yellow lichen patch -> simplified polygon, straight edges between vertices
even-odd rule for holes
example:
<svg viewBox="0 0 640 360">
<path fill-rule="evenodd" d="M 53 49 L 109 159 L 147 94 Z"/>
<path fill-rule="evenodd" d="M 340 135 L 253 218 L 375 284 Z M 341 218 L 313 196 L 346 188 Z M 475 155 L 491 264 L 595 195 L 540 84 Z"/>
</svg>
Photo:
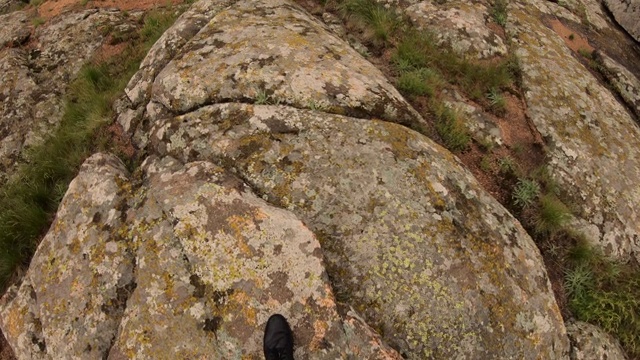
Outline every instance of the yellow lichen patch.
<svg viewBox="0 0 640 360">
<path fill-rule="evenodd" d="M 244 235 L 244 233 L 249 231 L 253 226 L 253 219 L 248 216 L 232 215 L 226 219 L 227 223 L 233 231 L 233 236 L 236 240 L 237 247 L 243 255 L 249 257 L 253 255 L 251 248 L 247 245 L 247 240 Z"/>
<path fill-rule="evenodd" d="M 328 322 L 320 320 L 316 320 L 313 325 L 314 335 L 310 343 L 309 347 L 310 351 L 319 350 L 321 346 L 327 330 L 329 326 Z"/>
</svg>

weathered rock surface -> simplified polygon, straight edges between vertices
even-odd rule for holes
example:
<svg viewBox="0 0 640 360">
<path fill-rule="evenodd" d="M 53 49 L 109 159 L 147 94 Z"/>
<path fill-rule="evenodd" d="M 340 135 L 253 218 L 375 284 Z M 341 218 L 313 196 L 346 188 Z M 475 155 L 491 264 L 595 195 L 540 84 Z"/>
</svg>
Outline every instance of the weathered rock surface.
<svg viewBox="0 0 640 360">
<path fill-rule="evenodd" d="M 567 332 L 572 346 L 570 357 L 571 360 L 625 360 L 626 357 L 618 341 L 595 326 L 584 322 L 575 322 L 567 324 Z"/>
<path fill-rule="evenodd" d="M 541 22 L 540 16 L 532 2 L 513 2 L 507 29 L 513 40 L 513 45 L 522 65 L 526 101 L 528 114 L 548 146 L 548 165 L 561 188 L 579 207 L 574 227 L 612 256 L 640 258 L 640 188 L 636 185 L 640 172 L 640 129 L 622 104 L 582 65 L 573 57 L 561 38 Z M 554 86 L 549 86 L 549 79 L 554 79 Z"/>
<path fill-rule="evenodd" d="M 262 4 L 257 10 L 252 2 L 241 1 L 214 16 L 158 74 L 154 81 L 152 100 L 177 113 L 185 113 L 205 104 L 221 102 L 254 102 L 286 104 L 294 107 L 320 109 L 334 113 L 364 116 L 378 116 L 391 121 L 407 124 L 413 124 L 420 120 L 419 115 L 409 107 L 394 87 L 387 82 L 381 72 L 333 34 L 322 24 L 305 12 L 284 2 L 274 1 Z"/>
<path fill-rule="evenodd" d="M 604 3 L 609 10 L 613 15 L 616 21 L 633 37 L 640 42 L 640 1 L 636 0 L 604 0 Z"/>
<path fill-rule="evenodd" d="M 267 318 L 273 313 L 282 313 L 288 318 L 295 332 L 296 358 L 333 359 L 338 358 L 401 359 L 397 353 L 383 343 L 353 310 L 340 317 L 322 262 L 322 251 L 316 237 L 292 213 L 269 205 L 246 189 L 235 176 L 208 162 L 181 163 L 171 158 L 149 158 L 143 166 L 143 179 L 140 185 L 130 178 L 117 158 L 97 153 L 86 161 L 79 175 L 72 183 L 60 207 L 56 221 L 38 249 L 25 280 L 19 288 L 13 287 L 2 300 L 0 324 L 19 358 L 126 358 L 155 359 L 160 355 L 165 358 L 262 358 L 262 335 Z"/>
<path fill-rule="evenodd" d="M 630 71 L 608 56 L 600 54 L 600 60 L 605 68 L 604 75 L 607 79 L 615 88 L 624 101 L 640 120 L 640 79 Z"/>
<path fill-rule="evenodd" d="M 63 105 L 62 100 L 68 84 L 76 75 L 82 66 L 98 50 L 105 40 L 104 26 L 118 26 L 134 29 L 134 23 L 127 21 L 118 10 L 91 10 L 66 13 L 37 28 L 31 38 L 29 25 L 23 12 L 17 11 L 4 16 L 13 19 L 7 24 L 9 31 L 5 32 L 4 27 L 0 37 L 0 43 L 19 44 L 29 39 L 31 45 L 29 50 L 21 48 L 0 47 L 0 185 L 5 183 L 14 171 L 21 158 L 24 149 L 39 143 L 43 137 L 57 127 L 62 117 Z"/>
<path fill-rule="evenodd" d="M 556 358 L 568 354 L 568 341 L 540 256 L 529 236 L 508 212 L 488 195 L 452 155 L 423 136 L 392 122 L 413 123 L 422 121 L 377 70 L 315 20 L 289 2 L 279 1 L 240 1 L 212 16 L 204 26 L 202 18 L 189 20 L 189 15 L 158 42 L 143 67 L 128 85 L 132 113 L 145 108 L 141 121 L 129 121 L 130 130 L 149 153 L 176 158 L 181 162 L 208 161 L 233 171 L 264 199 L 294 213 L 320 238 L 330 278 L 338 297 L 354 307 L 376 329 L 382 331 L 384 340 L 410 358 L 441 357 L 483 357 Z M 194 36 L 171 45 L 168 41 L 187 27 Z M 266 100 L 253 90 L 257 83 L 269 96 Z"/>
<path fill-rule="evenodd" d="M 450 46 L 457 54 L 473 56 L 482 59 L 497 56 L 503 56 L 507 54 L 507 47 L 502 39 L 488 26 L 489 12 L 487 6 L 478 2 L 456 1 L 448 1 L 438 5 L 430 1 L 422 1 L 406 8 L 405 12 L 411 19 L 416 26 L 432 31 L 441 45 Z"/>
<path fill-rule="evenodd" d="M 0 14 L 6 14 L 11 12 L 19 8 L 24 5 L 24 2 L 17 0 L 0 0 Z"/>
<path fill-rule="evenodd" d="M 19 45 L 26 41 L 29 37 L 31 32 L 30 25 L 26 13 L 22 11 L 17 11 L 4 15 L 0 15 L 0 24 L 2 24 L 3 28 L 2 32 L 0 32 L 0 49 L 6 46 L 12 46 Z"/>
</svg>

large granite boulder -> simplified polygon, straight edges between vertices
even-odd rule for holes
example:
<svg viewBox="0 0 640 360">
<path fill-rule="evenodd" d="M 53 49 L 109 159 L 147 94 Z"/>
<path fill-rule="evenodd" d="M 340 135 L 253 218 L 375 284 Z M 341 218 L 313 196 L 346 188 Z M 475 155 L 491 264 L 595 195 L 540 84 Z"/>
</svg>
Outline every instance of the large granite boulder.
<svg viewBox="0 0 640 360">
<path fill-rule="evenodd" d="M 568 354 L 568 340 L 538 250 L 518 222 L 483 189 L 454 156 L 427 138 L 398 124 L 419 125 L 423 121 L 377 70 L 312 17 L 286 0 L 240 1 L 216 11 L 216 0 L 196 3 L 196 8 L 215 9 L 205 16 L 187 12 L 154 46 L 140 71 L 128 85 L 128 105 L 119 118 L 141 147 L 154 156 L 175 158 L 182 163 L 201 161 L 212 162 L 238 175 L 261 198 L 298 216 L 320 240 L 330 280 L 338 299 L 353 306 L 380 333 L 385 341 L 409 358 L 489 357 L 558 358 Z"/>
<path fill-rule="evenodd" d="M 640 1 L 636 0 L 604 0 L 604 4 L 612 14 L 616 21 L 635 39 L 640 42 Z"/>
<path fill-rule="evenodd" d="M 236 176 L 208 162 L 181 163 L 171 158 L 150 158 L 143 164 L 141 181 L 129 175 L 116 157 L 97 153 L 87 160 L 62 201 L 56 220 L 41 244 L 22 284 L 9 290 L 0 303 L 0 324 L 18 357 L 31 359 L 96 358 L 122 359 L 191 358 L 262 359 L 262 339 L 264 326 L 271 313 L 282 313 L 289 319 L 295 334 L 296 358 L 332 359 L 341 358 L 400 359 L 352 309 L 339 314 L 324 268 L 320 246 L 312 232 L 291 212 L 271 206 L 251 192 Z"/>
</svg>

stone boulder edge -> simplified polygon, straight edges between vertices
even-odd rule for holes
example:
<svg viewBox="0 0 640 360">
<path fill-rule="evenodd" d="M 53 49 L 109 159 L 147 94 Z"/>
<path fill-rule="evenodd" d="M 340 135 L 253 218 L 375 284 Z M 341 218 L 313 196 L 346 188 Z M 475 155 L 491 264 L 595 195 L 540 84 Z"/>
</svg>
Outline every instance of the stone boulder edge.
<svg viewBox="0 0 640 360">
<path fill-rule="evenodd" d="M 18 289 L 10 289 L 0 303 L 0 325 L 18 358 L 66 358 L 73 356 L 100 358 L 109 348 L 117 329 L 127 295 L 135 284 L 133 280 L 134 261 L 130 252 L 130 243 L 119 235 L 118 231 L 123 223 L 120 209 L 127 200 L 127 189 L 130 185 L 126 171 L 118 158 L 97 153 L 85 161 L 78 176 L 70 183 L 69 188 L 61 203 L 56 219 L 35 253 L 24 281 Z"/>
<path fill-rule="evenodd" d="M 567 324 L 567 331 L 571 344 L 571 348 L 570 360 L 627 360 L 625 353 L 618 341 L 610 335 L 606 333 L 596 326 L 583 322 L 576 321 Z"/>
<path fill-rule="evenodd" d="M 264 1 L 239 1 L 212 17 L 208 24 L 187 42 L 180 51 L 158 74 L 153 83 L 151 100 L 171 113 L 180 114 L 207 104 L 222 102 L 252 102 L 285 104 L 300 108 L 311 108 L 337 113 L 379 118 L 410 125 L 418 125 L 424 121 L 385 79 L 382 73 L 348 45 L 331 33 L 325 25 L 298 7 L 281 0 Z"/>
<path fill-rule="evenodd" d="M 604 0 L 603 3 L 611 13 L 618 24 L 624 28 L 636 41 L 640 42 L 640 0 Z"/>
</svg>

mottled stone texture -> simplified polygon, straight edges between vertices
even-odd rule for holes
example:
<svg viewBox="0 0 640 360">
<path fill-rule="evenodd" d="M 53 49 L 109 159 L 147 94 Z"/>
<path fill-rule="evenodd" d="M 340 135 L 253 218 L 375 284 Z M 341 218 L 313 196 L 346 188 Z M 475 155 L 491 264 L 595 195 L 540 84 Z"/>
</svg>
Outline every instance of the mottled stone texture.
<svg viewBox="0 0 640 360">
<path fill-rule="evenodd" d="M 616 21 L 635 39 L 640 42 L 640 0 L 604 0 L 603 2 L 612 14 Z"/>
<path fill-rule="evenodd" d="M 617 340 L 594 325 L 582 322 L 574 322 L 567 325 L 567 331 L 571 344 L 571 349 L 570 360 L 625 360 L 627 359 L 623 350 Z"/>
<path fill-rule="evenodd" d="M 135 181 L 127 175 L 118 159 L 110 155 L 96 154 L 86 161 L 79 175 L 72 183 L 61 205 L 55 222 L 40 246 L 22 285 L 11 289 L 0 303 L 1 326 L 19 358 L 155 359 L 215 358 L 224 359 L 261 359 L 263 328 L 271 313 L 281 313 L 287 317 L 295 333 L 297 359 L 334 359 L 338 358 L 401 359 L 397 353 L 382 342 L 378 335 L 353 311 L 340 316 L 324 267 L 321 247 L 312 232 L 291 212 L 271 206 L 248 190 L 237 177 L 208 162 L 181 163 L 171 158 L 149 158 L 143 166 L 141 179 Z"/>
<path fill-rule="evenodd" d="M 537 1 L 512 2 L 507 30 L 513 40 L 513 45 L 522 65 L 527 113 L 547 145 L 548 165 L 563 192 L 575 205 L 577 212 L 573 226 L 577 232 L 584 233 L 592 243 L 604 249 L 607 254 L 624 258 L 633 257 L 640 259 L 640 190 L 637 180 L 640 176 L 640 129 L 625 108 L 606 87 L 601 84 L 571 53 L 560 37 L 539 20 L 540 15 L 533 4 Z M 553 78 L 553 86 L 548 82 Z"/>
<path fill-rule="evenodd" d="M 496 34 L 488 25 L 488 6 L 479 2 L 455 1 L 448 1 L 437 4 L 431 1 L 422 1 L 406 8 L 405 12 L 416 26 L 431 31 L 438 40 L 439 44 L 451 47 L 457 54 L 475 57 L 482 59 L 497 56 L 503 56 L 507 54 L 507 47 L 501 37 Z"/>
<path fill-rule="evenodd" d="M 298 216 L 320 240 L 331 284 L 340 300 L 352 306 L 392 346 L 411 359 L 471 357 L 558 358 L 568 354 L 568 341 L 538 250 L 518 222 L 490 197 L 452 155 L 425 137 L 395 123 L 419 124 L 422 120 L 381 74 L 316 20 L 287 1 L 239 1 L 204 20 L 186 17 L 166 34 L 179 34 L 183 28 L 193 29 L 174 46 L 161 39 L 129 85 L 130 112 L 144 111 L 137 122 L 128 115 L 122 117 L 140 146 L 159 157 L 169 156 L 183 163 L 207 160 L 235 173 L 263 199 Z M 171 195 L 157 194 L 164 207 L 177 201 Z"/>
</svg>

